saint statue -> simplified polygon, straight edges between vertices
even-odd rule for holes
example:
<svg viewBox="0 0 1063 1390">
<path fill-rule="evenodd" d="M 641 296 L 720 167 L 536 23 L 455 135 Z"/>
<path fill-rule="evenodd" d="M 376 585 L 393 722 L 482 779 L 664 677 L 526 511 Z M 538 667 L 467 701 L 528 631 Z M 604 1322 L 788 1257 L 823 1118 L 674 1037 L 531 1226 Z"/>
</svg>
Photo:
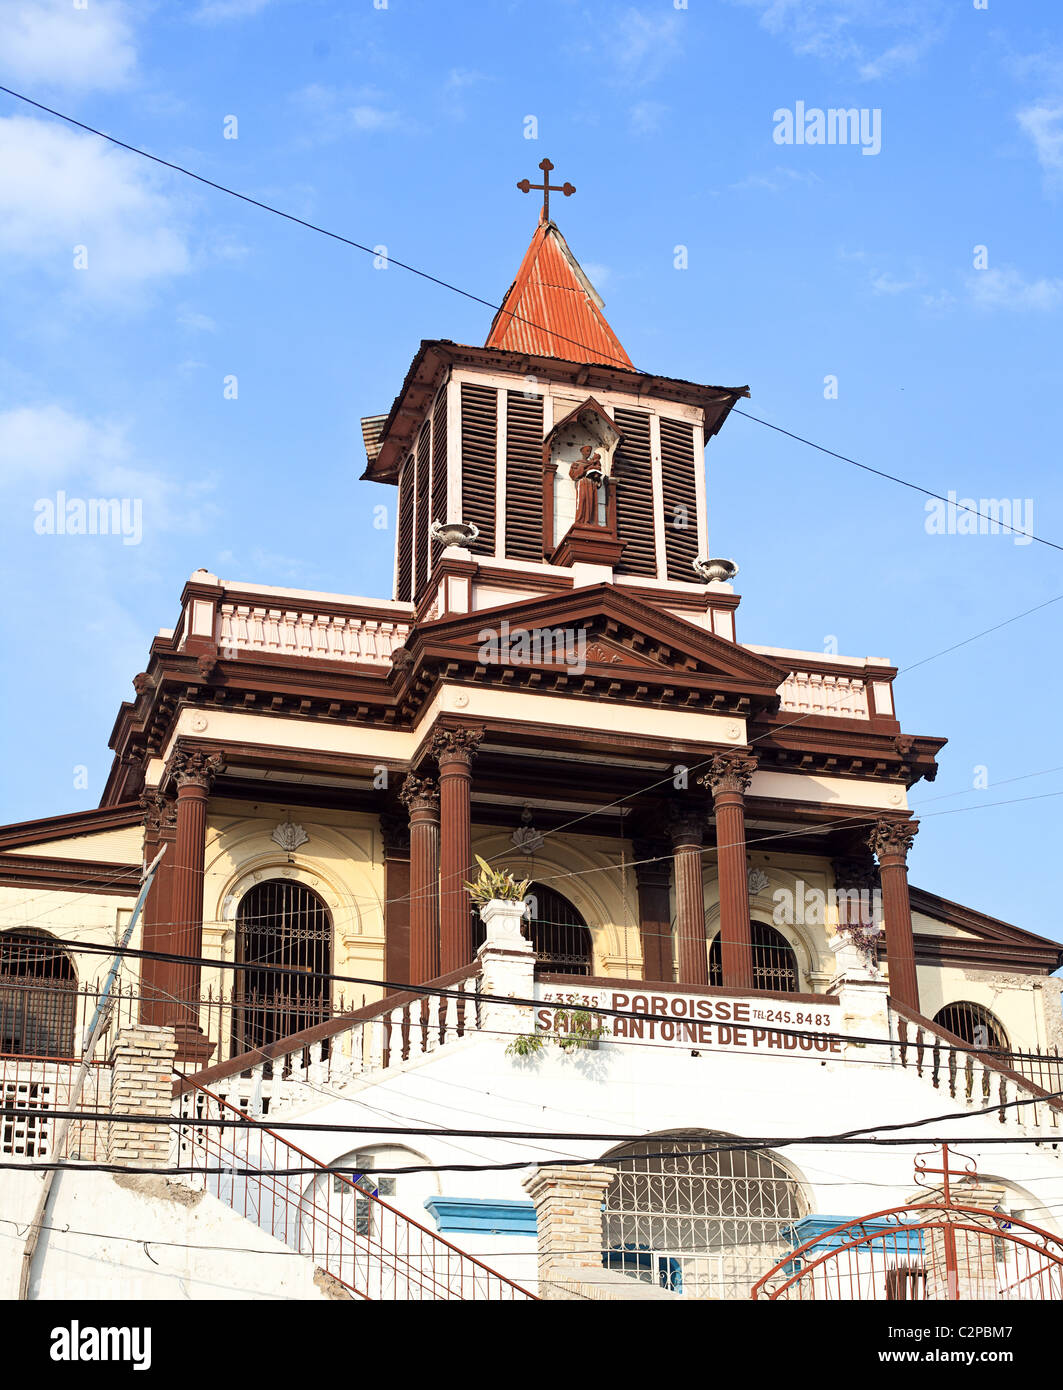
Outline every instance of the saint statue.
<svg viewBox="0 0 1063 1390">
<path fill-rule="evenodd" d="M 601 461 L 600 454 L 588 444 L 581 447 L 581 457 L 572 463 L 569 470 L 569 475 L 576 485 L 576 500 L 575 525 L 598 525 L 598 492 L 603 476 L 600 465 Z"/>
</svg>

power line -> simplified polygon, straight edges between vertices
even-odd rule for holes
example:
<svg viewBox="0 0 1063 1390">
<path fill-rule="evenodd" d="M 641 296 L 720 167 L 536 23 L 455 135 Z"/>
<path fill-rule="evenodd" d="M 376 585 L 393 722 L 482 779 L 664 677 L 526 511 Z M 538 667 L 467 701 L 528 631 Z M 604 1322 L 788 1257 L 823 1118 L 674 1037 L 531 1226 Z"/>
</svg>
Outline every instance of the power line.
<svg viewBox="0 0 1063 1390">
<path fill-rule="evenodd" d="M 373 257 L 379 254 L 376 249 L 250 196 L 174 162 L 153 154 L 8 87 L 0 85 L 0 91 L 32 107 L 115 146 L 245 203 Z M 908 480 L 858 461 L 766 420 L 732 406 L 735 413 L 815 450 L 872 474 L 951 505 L 1008 531 L 1029 536 L 1031 540 L 1063 552 L 1063 545 L 1013 526 L 989 515 Z M 498 313 L 503 307 L 457 285 L 389 255 L 387 263 Z M 555 338 L 586 350 L 588 345 L 553 328 L 546 330 L 543 325 L 507 309 L 513 319 L 550 333 Z M 628 371 L 632 370 L 627 361 L 604 351 L 602 357 Z"/>
</svg>

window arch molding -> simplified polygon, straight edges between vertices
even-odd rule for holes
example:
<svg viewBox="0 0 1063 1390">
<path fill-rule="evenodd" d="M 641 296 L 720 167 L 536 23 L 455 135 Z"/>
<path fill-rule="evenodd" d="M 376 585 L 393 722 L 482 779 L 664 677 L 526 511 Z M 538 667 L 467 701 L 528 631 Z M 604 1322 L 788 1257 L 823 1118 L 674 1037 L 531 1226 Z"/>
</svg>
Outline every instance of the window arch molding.
<svg viewBox="0 0 1063 1390">
<path fill-rule="evenodd" d="M 811 992 L 809 978 L 815 967 L 816 957 L 808 940 L 798 928 L 790 924 L 781 926 L 769 920 L 761 913 L 753 913 L 750 919 L 751 930 L 754 938 L 754 972 L 757 976 L 757 937 L 761 934 L 765 944 L 763 949 L 765 970 L 769 964 L 768 954 L 772 945 L 788 948 L 793 958 L 794 974 L 793 989 L 787 989 L 783 983 L 759 985 L 755 987 L 773 989 L 777 992 Z M 710 962 L 710 980 L 711 984 L 713 955 L 719 955 L 720 912 L 718 903 L 707 908 L 705 916 L 707 944 Z M 771 941 L 773 936 L 778 938 L 778 942 Z"/>
</svg>

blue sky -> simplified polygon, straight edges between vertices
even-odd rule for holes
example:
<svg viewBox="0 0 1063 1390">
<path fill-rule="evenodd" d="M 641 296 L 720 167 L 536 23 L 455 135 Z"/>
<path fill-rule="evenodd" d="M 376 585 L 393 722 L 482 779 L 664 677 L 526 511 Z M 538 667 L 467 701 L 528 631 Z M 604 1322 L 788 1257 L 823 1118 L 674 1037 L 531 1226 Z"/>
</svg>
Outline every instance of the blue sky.
<svg viewBox="0 0 1063 1390">
<path fill-rule="evenodd" d="M 804 0 L 645 0 L 641 3 L 373 1 L 191 0 L 184 4 L 0 0 L 0 81 L 129 141 L 496 300 L 505 292 L 536 222 L 537 202 L 513 187 L 547 154 L 579 193 L 555 204 L 559 225 L 603 294 L 612 324 L 638 366 L 699 381 L 752 387 L 751 411 L 850 455 L 962 498 L 1028 498 L 1035 531 L 1063 543 L 1060 491 L 1063 153 L 1063 24 L 1056 0 Z M 230 579 L 389 596 L 393 534 L 373 529 L 373 507 L 394 494 L 361 482 L 360 416 L 387 410 L 421 337 L 483 342 L 490 311 L 85 136 L 0 94 L 0 480 L 5 678 L 0 819 L 14 821 L 96 805 L 110 762 L 106 736 L 158 627 L 174 623 L 182 581 L 200 565 Z M 738 560 L 741 640 L 915 662 L 1063 591 L 1060 552 L 1002 535 L 927 534 L 924 499 L 734 417 L 708 451 L 711 552 Z M 897 685 L 904 729 L 949 737 L 937 783 L 913 790 L 924 824 L 911 858 L 914 882 L 1035 930 L 1063 938 L 1053 889 L 1063 773 L 1055 708 L 1061 682 L 1060 603 L 914 671 Z M 37 534 L 36 504 L 57 494 L 141 499 L 143 539 Z M 882 147 L 775 143 L 775 111 L 803 106 L 880 111 Z"/>
</svg>

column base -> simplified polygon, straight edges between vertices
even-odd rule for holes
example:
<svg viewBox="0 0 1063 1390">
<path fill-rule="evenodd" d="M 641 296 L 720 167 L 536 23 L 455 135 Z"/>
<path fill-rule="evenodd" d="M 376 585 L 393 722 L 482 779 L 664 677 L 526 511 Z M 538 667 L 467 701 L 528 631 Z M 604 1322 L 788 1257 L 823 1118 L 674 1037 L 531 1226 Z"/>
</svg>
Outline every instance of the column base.
<svg viewBox="0 0 1063 1390">
<path fill-rule="evenodd" d="M 198 1070 L 206 1068 L 217 1046 L 207 1038 L 197 1026 L 185 1023 L 174 1024 L 174 1032 L 177 1042 L 175 1061 L 179 1063 L 190 1063 Z"/>
</svg>

